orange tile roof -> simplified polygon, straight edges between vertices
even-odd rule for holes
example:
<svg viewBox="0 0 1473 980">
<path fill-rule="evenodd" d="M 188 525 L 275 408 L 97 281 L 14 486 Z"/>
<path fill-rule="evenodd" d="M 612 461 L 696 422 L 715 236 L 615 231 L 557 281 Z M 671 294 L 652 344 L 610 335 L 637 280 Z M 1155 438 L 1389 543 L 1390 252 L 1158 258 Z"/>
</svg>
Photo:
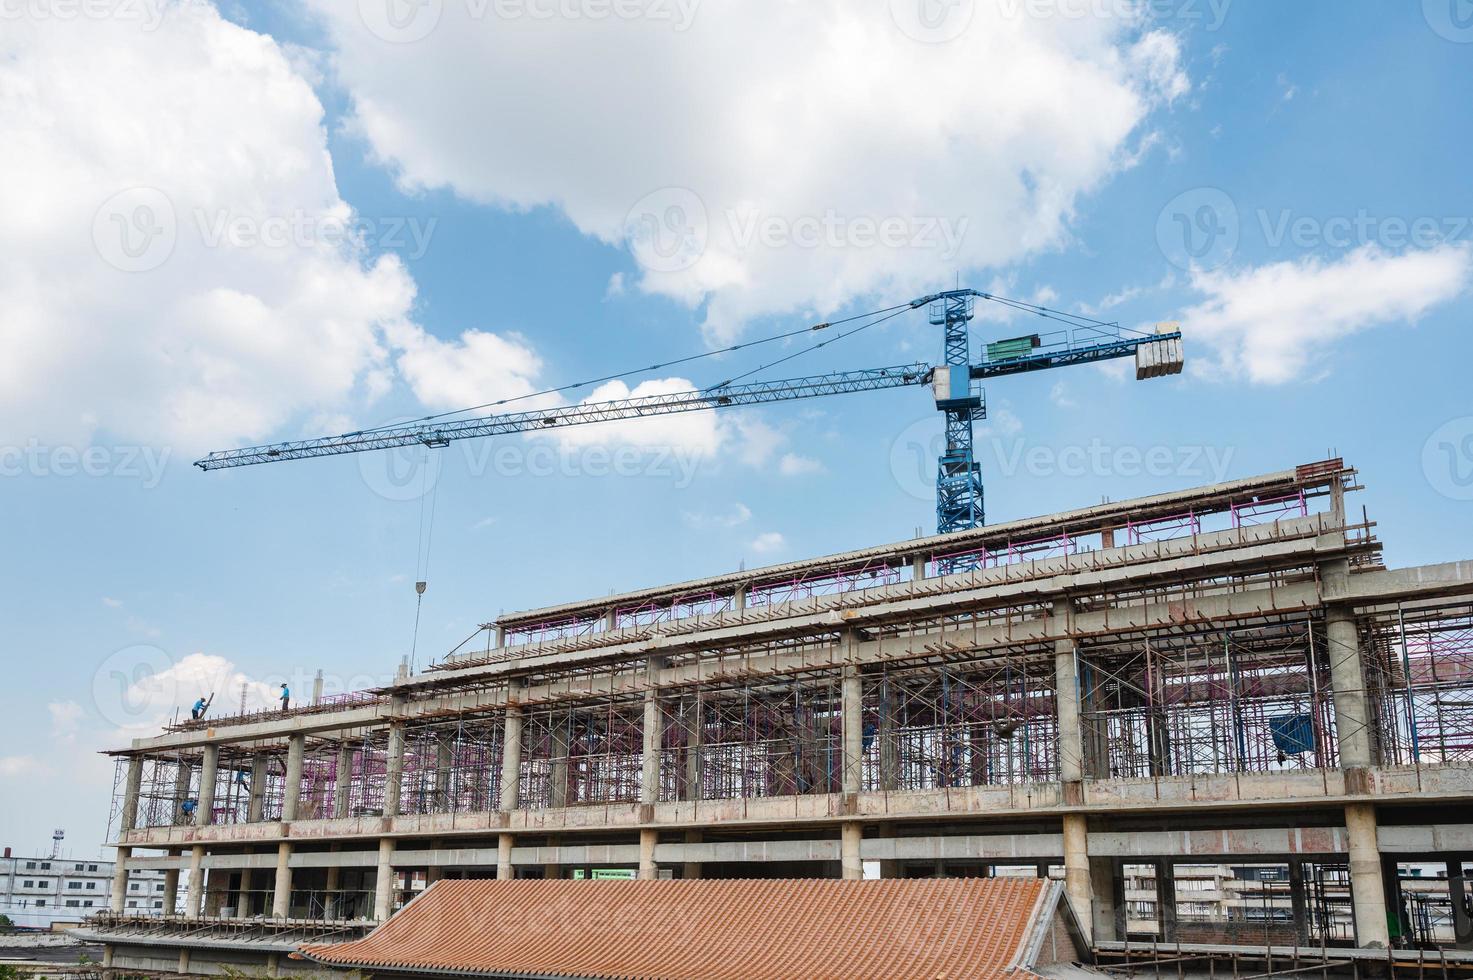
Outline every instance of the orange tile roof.
<svg viewBox="0 0 1473 980">
<path fill-rule="evenodd" d="M 969 879 L 875 880 L 664 880 L 660 881 L 498 880 L 441 880 L 366 938 L 344 944 L 302 946 L 301 955 L 324 964 L 368 970 L 409 970 L 476 975 L 681 980 L 785 980 L 789 978 L 925 978 L 931 980 L 1032 977 L 1026 970 L 1007 971 L 1017 958 L 1045 883 L 1036 879 Z"/>
</svg>

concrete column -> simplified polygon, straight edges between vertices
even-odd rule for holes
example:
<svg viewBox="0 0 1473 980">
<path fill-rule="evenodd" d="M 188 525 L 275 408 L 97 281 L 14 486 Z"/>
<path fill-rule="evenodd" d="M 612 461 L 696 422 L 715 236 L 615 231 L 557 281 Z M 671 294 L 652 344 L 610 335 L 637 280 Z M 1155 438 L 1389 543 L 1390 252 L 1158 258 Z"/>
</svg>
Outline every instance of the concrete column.
<svg viewBox="0 0 1473 980">
<path fill-rule="evenodd" d="M 1288 864 L 1291 910 L 1292 919 L 1295 924 L 1298 942 L 1306 944 L 1309 942 L 1305 886 L 1303 872 L 1303 858 L 1289 857 Z"/>
<path fill-rule="evenodd" d="M 453 746 L 447 741 L 439 739 L 436 746 L 435 795 L 435 812 L 450 812 L 452 809 L 450 797 L 451 792 L 453 756 Z"/>
<path fill-rule="evenodd" d="M 896 702 L 898 693 L 886 676 L 881 683 L 878 729 L 879 755 L 879 775 L 880 789 L 887 791 L 899 789 L 900 756 L 896 722 Z"/>
<path fill-rule="evenodd" d="M 1091 858 L 1089 862 L 1091 882 L 1093 886 L 1092 903 L 1092 942 L 1114 941 L 1123 939 L 1127 931 L 1127 909 L 1125 904 L 1121 862 L 1111 858 Z"/>
<path fill-rule="evenodd" d="M 305 735 L 296 734 L 289 736 L 281 819 L 284 823 L 296 820 L 300 796 L 305 745 Z"/>
<path fill-rule="evenodd" d="M 1087 818 L 1081 814 L 1066 814 L 1063 818 L 1063 835 L 1065 878 L 1065 894 L 1087 940 L 1093 937 L 1093 902 L 1094 890 L 1092 885 L 1090 860 L 1088 855 Z"/>
<path fill-rule="evenodd" d="M 506 710 L 504 725 L 503 750 L 500 790 L 500 810 L 509 812 L 519 808 L 519 789 L 522 747 L 523 709 L 518 705 L 509 705 Z"/>
<path fill-rule="evenodd" d="M 651 829 L 641 829 L 640 834 L 640 860 L 638 874 L 639 880 L 656 880 L 659 876 L 658 867 L 655 860 L 655 850 L 658 839 L 658 831 Z"/>
<path fill-rule="evenodd" d="M 290 901 L 292 885 L 292 870 L 289 863 L 292 849 L 290 842 L 279 842 L 278 849 L 275 883 L 272 908 L 272 917 L 277 918 L 288 918 L 290 911 Z"/>
<path fill-rule="evenodd" d="M 864 754 L 863 749 L 863 695 L 862 680 L 856 666 L 848 665 L 843 668 L 842 682 L 842 729 L 843 735 L 842 754 L 842 792 L 846 794 L 858 794 L 862 787 Z"/>
<path fill-rule="evenodd" d="M 187 891 L 187 901 L 186 914 L 196 918 L 204 914 L 206 891 L 202 863 L 205 852 L 204 845 L 195 845 L 191 850 Z"/>
<path fill-rule="evenodd" d="M 699 691 L 693 700 L 688 702 L 685 709 L 686 742 L 684 758 L 684 775 L 681 798 L 688 801 L 701 799 L 703 791 L 702 747 L 704 719 L 701 697 Z"/>
<path fill-rule="evenodd" d="M 140 756 L 133 756 L 128 759 L 123 802 L 120 817 L 120 830 L 125 833 L 135 829 L 140 798 L 143 761 Z"/>
<path fill-rule="evenodd" d="M 856 822 L 847 822 L 841 825 L 841 875 L 844 880 L 858 880 L 863 878 L 863 867 L 860 852 L 862 836 L 862 826 Z"/>
<path fill-rule="evenodd" d="M 515 871 L 512 862 L 513 835 L 508 833 L 498 834 L 497 851 L 497 880 L 510 880 L 515 878 Z"/>
<path fill-rule="evenodd" d="M 1164 942 L 1177 942 L 1177 918 L 1176 891 L 1174 875 L 1174 864 L 1168 858 L 1155 862 L 1155 880 L 1156 886 L 1158 918 L 1161 930 L 1160 937 Z"/>
<path fill-rule="evenodd" d="M 687 861 L 682 864 L 681 879 L 698 879 L 702 877 L 704 867 L 700 861 Z M 699 830 L 687 830 L 684 835 L 684 841 L 688 844 L 700 844 L 703 840 L 703 833 Z"/>
<path fill-rule="evenodd" d="M 733 593 L 733 609 L 738 612 L 743 611 L 747 608 L 747 587 L 745 584 L 737 587 Z"/>
<path fill-rule="evenodd" d="M 1084 749 L 1082 733 L 1080 686 L 1077 665 L 1077 644 L 1073 639 L 1055 640 L 1055 673 L 1060 780 L 1066 785 L 1081 783 L 1084 772 Z"/>
<path fill-rule="evenodd" d="M 393 856 L 396 842 L 391 838 L 380 838 L 375 887 L 375 919 L 380 922 L 387 921 L 392 913 L 393 895 Z"/>
<path fill-rule="evenodd" d="M 339 910 L 342 906 L 339 893 L 341 888 L 341 868 L 334 865 L 326 869 L 324 904 L 324 918 L 331 920 L 341 918 Z"/>
<path fill-rule="evenodd" d="M 1458 949 L 1463 950 L 1473 949 L 1473 916 L 1465 903 L 1466 889 L 1462 855 L 1456 854 L 1444 855 L 1454 930 L 1455 942 Z"/>
<path fill-rule="evenodd" d="M 177 764 L 175 784 L 173 798 L 173 810 L 170 821 L 171 825 L 179 825 L 182 814 L 181 806 L 185 800 L 189 799 L 193 773 L 193 765 L 191 761 L 181 759 Z"/>
<path fill-rule="evenodd" d="M 248 822 L 256 823 L 264 820 L 265 795 L 269 773 L 269 756 L 264 753 L 257 753 L 252 756 L 248 806 Z"/>
<path fill-rule="evenodd" d="M 117 847 L 116 852 L 116 861 L 111 886 L 109 910 L 114 913 L 122 913 L 125 908 L 125 900 L 127 889 L 127 866 L 133 850 L 128 847 Z"/>
<path fill-rule="evenodd" d="M 194 821 L 196 826 L 209 826 L 212 822 L 218 766 L 219 748 L 215 743 L 204 746 L 202 759 L 200 793 Z"/>
<path fill-rule="evenodd" d="M 1357 946 L 1386 948 L 1389 944 L 1389 935 L 1385 884 L 1377 838 L 1377 819 L 1373 804 L 1358 803 L 1345 806 L 1345 813 L 1349 850 L 1349 866 Z"/>
<path fill-rule="evenodd" d="M 394 722 L 389 725 L 386 759 L 386 771 L 383 798 L 383 816 L 388 817 L 399 815 L 400 809 L 405 747 L 405 730 L 402 722 Z"/>
<path fill-rule="evenodd" d="M 543 864 L 543 875 L 544 879 L 557 879 L 562 877 L 562 868 L 560 864 L 553 862 L 549 862 Z M 557 847 L 560 842 L 557 835 L 547 835 L 546 842 L 547 847 L 552 848 Z"/>
<path fill-rule="evenodd" d="M 918 581 L 925 579 L 927 562 L 926 556 L 922 555 L 917 555 L 912 558 L 913 580 Z"/>
<path fill-rule="evenodd" d="M 322 702 L 324 686 L 324 675 L 322 670 L 318 669 L 313 680 L 311 703 L 316 706 Z"/>
<path fill-rule="evenodd" d="M 254 877 L 252 869 L 246 868 L 241 871 L 240 886 L 237 894 L 236 909 L 236 918 L 250 919 L 253 906 Z"/>
<path fill-rule="evenodd" d="M 1354 616 L 1349 608 L 1332 606 L 1326 612 L 1327 635 L 1337 739 L 1339 744 L 1339 766 L 1343 769 L 1361 769 L 1375 764 L 1374 750 L 1363 668 Z M 1333 574 L 1327 573 L 1324 577 L 1329 580 Z"/>
<path fill-rule="evenodd" d="M 165 869 L 163 899 L 164 911 L 166 915 L 171 916 L 178 914 L 178 905 L 180 872 L 178 868 Z M 180 856 L 182 852 L 175 850 L 167 851 L 169 857 L 176 858 Z"/>
<path fill-rule="evenodd" d="M 339 818 L 348 816 L 351 802 L 351 787 L 353 771 L 353 760 L 354 752 L 352 747 L 345 738 L 337 750 L 334 785 L 333 816 Z"/>
<path fill-rule="evenodd" d="M 647 682 L 649 686 L 645 693 L 643 720 L 641 803 L 652 804 L 659 801 L 661 760 L 663 743 L 663 717 L 657 686 L 664 663 L 663 658 L 651 657 L 647 663 Z"/>
<path fill-rule="evenodd" d="M 567 805 L 569 786 L 569 765 L 570 737 L 566 715 L 555 719 L 551 740 L 552 754 L 548 799 L 550 808 L 560 808 Z"/>
<path fill-rule="evenodd" d="M 186 975 L 190 972 L 191 954 L 191 950 L 187 947 L 179 949 L 177 964 L 177 972 L 182 975 Z"/>
</svg>

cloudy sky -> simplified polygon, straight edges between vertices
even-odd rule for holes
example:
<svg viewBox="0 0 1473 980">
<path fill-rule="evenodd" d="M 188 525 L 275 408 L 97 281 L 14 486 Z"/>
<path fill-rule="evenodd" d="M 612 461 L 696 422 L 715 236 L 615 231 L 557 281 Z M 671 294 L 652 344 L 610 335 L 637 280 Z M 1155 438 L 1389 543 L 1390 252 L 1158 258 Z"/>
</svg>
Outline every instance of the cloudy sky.
<svg viewBox="0 0 1473 980">
<path fill-rule="evenodd" d="M 189 463 L 212 449 L 338 432 L 516 397 L 522 407 L 678 391 L 744 373 L 800 349 L 774 344 L 547 395 L 539 392 L 883 307 L 957 283 L 1138 327 L 1181 320 L 1190 364 L 1183 377 L 1138 385 L 1122 370 L 1079 368 L 993 384 L 979 452 L 993 522 L 1291 466 L 1337 452 L 1361 467 L 1392 564 L 1467 557 L 1473 462 L 1466 309 L 1473 280 L 1472 33 L 1455 0 L 1400 4 L 1159 0 L 320 0 L 298 3 L 186 0 L 0 1 L 0 498 L 6 507 L 0 604 L 6 677 L 0 763 L 0 843 L 37 851 L 63 826 L 74 854 L 96 854 L 104 840 L 113 768 L 96 750 L 157 727 L 198 693 L 216 693 L 218 707 L 262 703 L 283 679 L 304 695 L 319 668 L 333 691 L 374 685 L 410 653 L 423 666 L 500 612 L 909 536 L 934 522 L 930 472 L 940 421 L 921 390 L 901 390 L 393 455 L 342 457 L 202 474 Z M 914 313 L 769 369 L 761 378 L 940 359 L 939 332 Z M 1002 308 L 979 311 L 978 342 L 1038 329 Z M 416 636 L 414 581 L 429 581 Z"/>
</svg>

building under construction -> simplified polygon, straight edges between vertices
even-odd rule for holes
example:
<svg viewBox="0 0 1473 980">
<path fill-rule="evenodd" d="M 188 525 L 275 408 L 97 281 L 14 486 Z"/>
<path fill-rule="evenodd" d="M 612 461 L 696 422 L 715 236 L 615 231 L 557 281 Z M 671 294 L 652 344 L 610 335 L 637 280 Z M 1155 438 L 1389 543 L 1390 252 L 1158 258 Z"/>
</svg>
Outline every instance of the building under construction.
<svg viewBox="0 0 1473 980">
<path fill-rule="evenodd" d="M 1332 459 L 1284 472 L 503 616 L 429 669 L 377 690 L 279 712 L 186 723 L 119 749 L 112 829 L 120 875 L 142 867 L 165 872 L 168 910 L 183 874 L 191 884 L 186 915 L 139 919 L 119 906 L 92 924 L 114 970 L 205 976 L 241 964 L 302 973 L 283 959 L 302 944 L 357 939 L 439 878 L 577 878 L 625 869 L 641 878 L 1056 877 L 1098 963 L 1151 955 L 1256 956 L 1290 948 L 1327 969 L 1473 969 L 1473 921 L 1464 873 L 1473 845 L 1473 562 L 1386 569 L 1373 522 L 1346 495 L 1360 489 L 1354 469 Z M 1224 878 L 1255 883 L 1221 899 Z"/>
</svg>

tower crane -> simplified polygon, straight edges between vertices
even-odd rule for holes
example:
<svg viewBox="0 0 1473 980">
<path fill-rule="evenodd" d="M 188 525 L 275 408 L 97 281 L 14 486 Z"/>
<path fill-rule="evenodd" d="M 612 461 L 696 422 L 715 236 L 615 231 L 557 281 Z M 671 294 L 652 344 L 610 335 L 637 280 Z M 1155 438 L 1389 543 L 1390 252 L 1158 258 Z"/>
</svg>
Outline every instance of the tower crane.
<svg viewBox="0 0 1473 980">
<path fill-rule="evenodd" d="M 927 306 L 931 324 L 943 327 L 944 355 L 941 365 L 918 363 L 740 384 L 728 381 L 696 390 L 454 419 L 439 415 L 409 423 L 315 438 L 212 452 L 194 464 L 206 471 L 272 462 L 414 446 L 442 449 L 457 440 L 553 429 L 583 424 L 768 403 L 851 392 L 931 385 L 935 406 L 945 416 L 945 445 L 937 465 L 937 531 L 942 533 L 981 526 L 985 521 L 983 484 L 973 450 L 973 422 L 987 417 L 981 380 L 1135 355 L 1137 380 L 1180 373 L 1183 365 L 1181 334 L 1176 324 L 1160 324 L 1152 334 L 969 289 L 957 289 L 924 296 L 890 309 L 902 312 Z M 968 330 L 978 298 L 1064 323 L 1062 331 L 1009 338 L 987 344 L 982 358 L 972 361 Z M 824 322 L 809 329 L 822 330 L 832 326 Z"/>
</svg>

